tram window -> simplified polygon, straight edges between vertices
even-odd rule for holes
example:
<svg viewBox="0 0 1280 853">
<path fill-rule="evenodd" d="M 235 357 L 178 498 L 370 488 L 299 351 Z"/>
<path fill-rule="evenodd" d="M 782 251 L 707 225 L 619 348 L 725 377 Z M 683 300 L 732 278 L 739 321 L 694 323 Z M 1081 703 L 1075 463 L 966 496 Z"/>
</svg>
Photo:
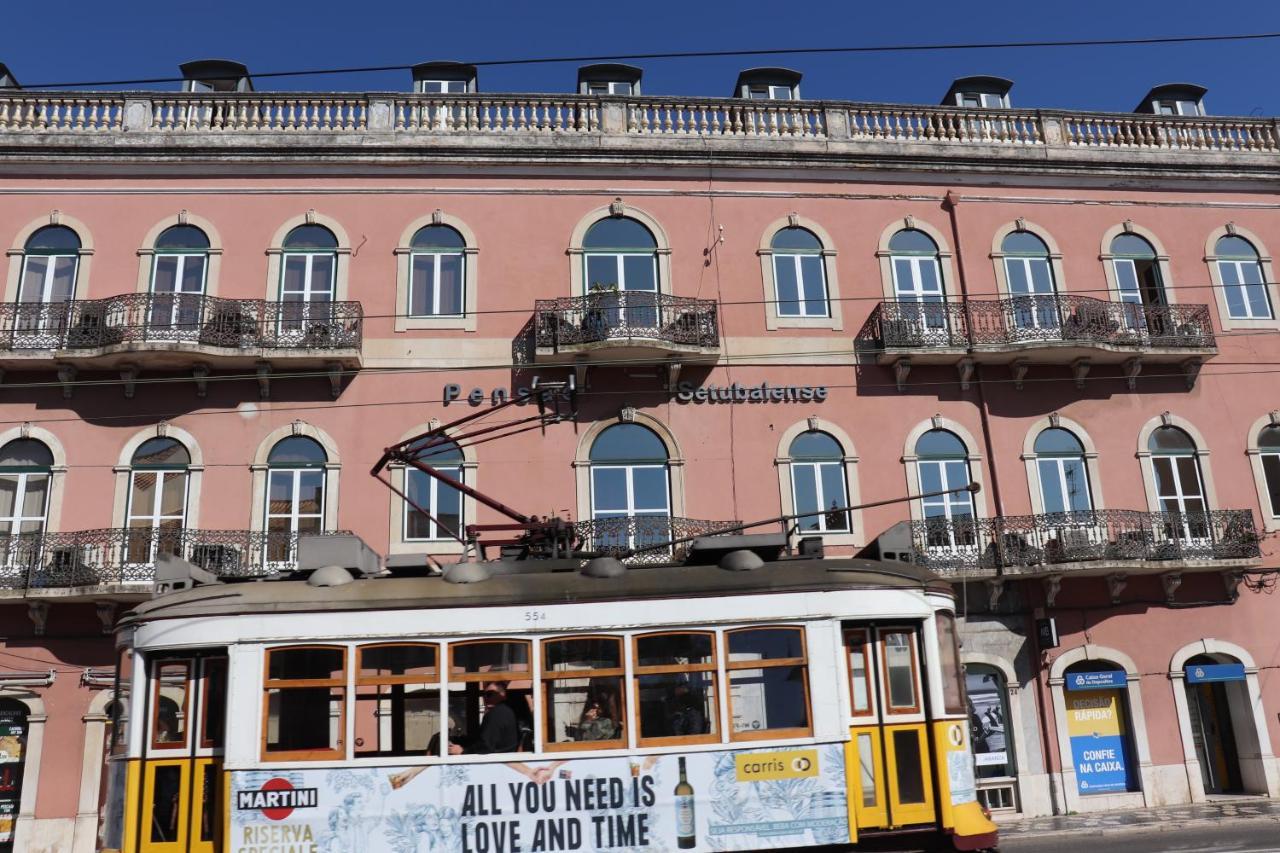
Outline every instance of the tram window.
<svg viewBox="0 0 1280 853">
<path fill-rule="evenodd" d="M 204 681 L 202 692 L 201 735 L 200 745 L 204 748 L 220 748 L 224 746 L 227 676 L 227 658 L 211 658 L 203 660 L 201 664 Z"/>
<path fill-rule="evenodd" d="M 853 717 L 872 713 L 871 696 L 871 683 L 869 639 L 867 630 L 852 630 L 845 633 L 845 641 L 848 654 L 848 659 L 851 695 L 851 709 Z"/>
<path fill-rule="evenodd" d="M 448 708 L 449 754 L 485 754 L 532 751 L 534 747 L 529 641 L 497 640 L 455 643 L 449 645 L 450 661 Z"/>
<path fill-rule="evenodd" d="M 714 635 L 708 632 L 643 634 L 635 638 L 635 668 L 639 732 L 639 742 L 644 743 L 714 742 L 718 740 L 718 692 Z"/>
<path fill-rule="evenodd" d="M 155 661 L 152 665 L 152 721 L 151 744 L 153 749 L 170 749 L 181 748 L 186 744 L 188 725 L 188 685 L 191 673 L 191 660 L 175 661 Z"/>
<path fill-rule="evenodd" d="M 345 691 L 345 649 L 330 647 L 287 647 L 267 650 L 267 677 L 264 687 L 264 757 L 287 758 L 302 760 L 343 757 L 343 718 Z"/>
<path fill-rule="evenodd" d="M 176 765 L 164 765 L 155 767 L 152 785 L 152 818 L 150 822 L 150 841 L 156 843 L 175 842 L 179 840 L 179 829 L 182 773 L 183 767 Z"/>
<path fill-rule="evenodd" d="M 889 713 L 916 713 L 920 710 L 916 685 L 915 630 L 889 630 L 881 632 L 884 657 L 884 677 L 887 700 L 886 708 Z"/>
<path fill-rule="evenodd" d="M 957 714 L 966 713 L 967 709 L 964 695 L 963 668 L 959 658 L 958 642 L 954 616 L 948 612 L 938 612 L 935 617 L 937 630 L 944 709 L 947 714 Z"/>
<path fill-rule="evenodd" d="M 731 728 L 731 739 L 740 740 L 768 737 L 807 735 L 811 733 L 806 656 L 803 630 L 798 627 L 741 628 L 727 633 L 729 693 Z"/>
<path fill-rule="evenodd" d="M 133 651 L 127 647 L 119 650 L 115 677 L 114 700 L 111 705 L 111 726 L 110 755 L 123 755 L 127 753 L 130 696 L 132 687 L 132 673 Z"/>
<path fill-rule="evenodd" d="M 439 755 L 440 709 L 438 647 L 432 644 L 364 645 L 357 650 L 355 741 L 354 748 L 356 757 L 427 754 Z"/>
<path fill-rule="evenodd" d="M 545 742 L 547 751 L 615 747 L 623 745 L 626 701 L 623 691 L 624 666 L 622 656 L 622 641 L 615 637 L 576 637 L 545 640 L 542 645 L 543 657 L 542 679 L 544 692 Z"/>
</svg>

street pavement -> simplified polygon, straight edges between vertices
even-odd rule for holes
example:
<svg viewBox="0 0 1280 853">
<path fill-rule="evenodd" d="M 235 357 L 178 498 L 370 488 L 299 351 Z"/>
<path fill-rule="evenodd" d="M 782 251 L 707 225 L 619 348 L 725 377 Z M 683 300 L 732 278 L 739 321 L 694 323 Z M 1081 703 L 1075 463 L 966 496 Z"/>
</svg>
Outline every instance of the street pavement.
<svg viewBox="0 0 1280 853">
<path fill-rule="evenodd" d="M 1000 850 L 1004 853 L 1061 853 L 1080 851 L 1123 851 L 1127 853 L 1163 853 L 1167 851 L 1218 853 L 1280 853 L 1280 802 L 1259 798 L 1229 798 L 1206 803 L 1149 809 L 1036 818 L 1003 824 L 1000 833 Z"/>
</svg>

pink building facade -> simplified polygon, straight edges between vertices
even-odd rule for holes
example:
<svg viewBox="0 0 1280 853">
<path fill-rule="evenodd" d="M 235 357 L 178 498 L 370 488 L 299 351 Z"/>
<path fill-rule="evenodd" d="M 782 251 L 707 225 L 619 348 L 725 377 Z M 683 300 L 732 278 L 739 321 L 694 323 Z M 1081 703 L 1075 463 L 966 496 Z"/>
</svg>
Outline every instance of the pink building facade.
<svg viewBox="0 0 1280 853">
<path fill-rule="evenodd" d="M 17 850 L 94 850 L 112 671 L 111 620 L 148 593 L 155 554 L 168 549 L 228 578 L 288 571 L 297 534 L 351 530 L 396 568 L 459 559 L 447 524 L 501 521 L 487 509 L 393 470 L 393 480 L 437 511 L 423 519 L 367 474 L 385 446 L 548 379 L 573 375 L 580 393 L 578 421 L 461 450 L 449 462 L 467 483 L 527 513 L 579 520 L 658 516 L 675 531 L 809 511 L 791 534 L 822 536 L 827 553 L 869 553 L 923 563 L 956 582 L 984 797 L 998 814 L 1036 814 L 1191 802 L 1216 793 L 1280 794 L 1277 658 L 1271 585 L 1280 515 L 1280 304 L 1269 252 L 1280 245 L 1279 138 L 1275 121 L 814 102 L 582 96 L 153 94 L 59 95 L 0 92 L 0 237 L 8 251 L 0 340 L 0 477 L 7 499 L 0 580 L 0 723 L 22 747 L 4 777 Z M 1089 707 L 1111 708 L 1110 759 L 1084 758 L 1078 720 Z M 837 513 L 828 509 L 973 483 L 982 491 Z"/>
</svg>

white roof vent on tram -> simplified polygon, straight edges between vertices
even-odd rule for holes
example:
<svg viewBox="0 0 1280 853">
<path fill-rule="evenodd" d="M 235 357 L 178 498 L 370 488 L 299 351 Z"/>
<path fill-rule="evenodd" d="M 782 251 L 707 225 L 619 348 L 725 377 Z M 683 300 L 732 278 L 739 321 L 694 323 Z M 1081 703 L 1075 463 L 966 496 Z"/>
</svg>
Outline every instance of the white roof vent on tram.
<svg viewBox="0 0 1280 853">
<path fill-rule="evenodd" d="M 338 587 L 351 583 L 354 579 L 347 569 L 338 565 L 328 565 L 315 570 L 308 576 L 306 583 L 312 587 Z"/>
</svg>

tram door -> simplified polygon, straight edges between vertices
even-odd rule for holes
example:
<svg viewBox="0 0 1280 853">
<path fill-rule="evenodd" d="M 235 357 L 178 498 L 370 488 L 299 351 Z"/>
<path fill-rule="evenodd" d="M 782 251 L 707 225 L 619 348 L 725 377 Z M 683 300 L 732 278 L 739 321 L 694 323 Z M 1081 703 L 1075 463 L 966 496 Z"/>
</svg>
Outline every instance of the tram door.
<svg viewBox="0 0 1280 853">
<path fill-rule="evenodd" d="M 227 677 L 227 656 L 221 651 L 152 656 L 148 662 L 149 689 L 142 783 L 142 806 L 137 834 L 139 853 L 213 853 L 220 848 L 224 793 L 220 774 L 224 744 Z"/>
<path fill-rule="evenodd" d="M 859 830 L 899 827 L 935 823 L 936 815 L 921 661 L 920 624 L 853 624 L 845 623 L 844 638 L 851 689 L 851 739 L 846 748 L 846 764 L 850 790 L 850 806 Z"/>
</svg>

